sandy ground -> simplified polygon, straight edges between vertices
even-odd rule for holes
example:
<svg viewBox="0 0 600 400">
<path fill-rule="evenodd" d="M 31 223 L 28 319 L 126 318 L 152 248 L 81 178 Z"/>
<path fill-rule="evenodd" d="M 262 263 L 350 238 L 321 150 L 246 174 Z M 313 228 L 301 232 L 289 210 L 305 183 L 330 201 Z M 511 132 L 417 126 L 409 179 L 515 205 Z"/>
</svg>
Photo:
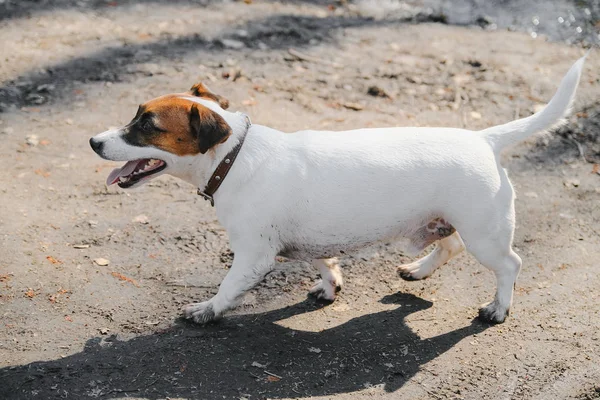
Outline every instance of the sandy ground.
<svg viewBox="0 0 600 400">
<path fill-rule="evenodd" d="M 361 4 L 302 2 L 230 2 L 152 1 L 80 2 L 58 1 L 55 9 L 46 2 L 24 2 L 1 13 L 2 61 L 0 65 L 0 231 L 0 399 L 117 398 L 160 399 L 440 399 L 600 399 L 600 194 L 598 116 L 600 53 L 594 51 L 588 59 L 573 116 L 566 128 L 544 138 L 531 140 L 507 152 L 504 159 L 518 193 L 515 247 L 524 260 L 511 317 L 503 325 L 491 326 L 474 320 L 479 305 L 493 297 L 493 275 L 465 253 L 422 282 L 405 282 L 396 276 L 396 266 L 410 260 L 395 244 L 385 243 L 366 253 L 342 259 L 346 284 L 337 301 L 328 307 L 305 296 L 318 273 L 308 265 L 283 258 L 274 272 L 245 298 L 244 305 L 219 323 L 201 328 L 178 318 L 181 305 L 213 296 L 232 261 L 226 233 L 219 225 L 213 209 L 186 184 L 164 176 L 134 192 L 103 185 L 114 163 L 100 160 L 87 145 L 90 135 L 130 121 L 139 103 L 162 94 L 184 90 L 200 79 L 230 100 L 232 109 L 248 113 L 255 122 L 286 131 L 405 125 L 444 125 L 477 129 L 529 115 L 551 97 L 561 77 L 583 52 L 581 47 L 549 42 L 523 33 L 444 25 L 437 14 L 407 6 L 384 20 Z M 307 56 L 303 61 L 289 53 L 290 47 Z M 368 94 L 373 85 L 381 89 L 382 97 Z"/>
</svg>

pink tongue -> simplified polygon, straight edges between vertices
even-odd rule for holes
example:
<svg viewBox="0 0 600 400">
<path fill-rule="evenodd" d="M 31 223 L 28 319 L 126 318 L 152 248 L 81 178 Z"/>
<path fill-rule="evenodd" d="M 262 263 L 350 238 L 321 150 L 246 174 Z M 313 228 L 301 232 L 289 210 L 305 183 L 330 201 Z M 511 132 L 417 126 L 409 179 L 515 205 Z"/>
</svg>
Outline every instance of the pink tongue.
<svg viewBox="0 0 600 400">
<path fill-rule="evenodd" d="M 128 161 L 123 167 L 114 169 L 109 175 L 107 179 L 106 184 L 109 186 L 117 182 L 121 176 L 128 176 L 134 171 L 140 160 L 135 160 L 133 161 Z"/>
</svg>

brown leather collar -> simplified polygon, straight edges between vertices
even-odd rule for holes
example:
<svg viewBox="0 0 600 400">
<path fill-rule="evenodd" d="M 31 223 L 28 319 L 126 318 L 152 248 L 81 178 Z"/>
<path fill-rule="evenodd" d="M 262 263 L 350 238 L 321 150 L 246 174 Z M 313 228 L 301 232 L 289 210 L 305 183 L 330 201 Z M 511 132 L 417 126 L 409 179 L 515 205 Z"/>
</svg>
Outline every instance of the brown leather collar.
<svg viewBox="0 0 600 400">
<path fill-rule="evenodd" d="M 235 146 L 225 157 L 219 164 L 210 178 L 203 191 L 198 187 L 197 194 L 201 196 L 206 200 L 210 201 L 210 205 L 214 207 L 214 194 L 218 189 L 224 180 L 232 166 L 244 142 L 251 125 L 251 122 L 248 116 L 245 116 L 246 120 L 246 128 L 239 141 Z"/>
</svg>

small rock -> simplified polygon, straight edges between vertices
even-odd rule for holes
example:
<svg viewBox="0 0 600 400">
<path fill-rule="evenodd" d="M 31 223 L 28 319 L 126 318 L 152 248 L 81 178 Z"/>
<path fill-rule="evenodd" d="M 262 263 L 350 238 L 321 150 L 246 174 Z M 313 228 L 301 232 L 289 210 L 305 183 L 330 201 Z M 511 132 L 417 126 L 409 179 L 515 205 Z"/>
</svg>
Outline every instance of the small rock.
<svg viewBox="0 0 600 400">
<path fill-rule="evenodd" d="M 563 182 L 564 186 L 568 188 L 573 187 L 579 187 L 580 183 L 579 179 L 571 178 L 569 179 L 567 179 Z"/>
<path fill-rule="evenodd" d="M 379 97 L 390 98 L 390 95 L 383 89 L 377 86 L 370 86 L 368 89 L 367 93 L 372 96 Z"/>
<path fill-rule="evenodd" d="M 72 119 L 68 118 L 65 121 L 65 123 L 69 125 L 73 125 L 74 121 Z"/>
<path fill-rule="evenodd" d="M 258 363 L 258 362 L 255 361 L 250 365 L 257 368 L 265 369 L 267 366 L 263 364 Z"/>
<path fill-rule="evenodd" d="M 359 111 L 364 109 L 364 106 L 358 103 L 352 102 L 345 102 L 347 103 L 342 103 L 342 106 L 348 109 Z"/>
<path fill-rule="evenodd" d="M 39 143 L 39 139 L 37 135 L 33 134 L 26 136 L 26 140 L 25 140 L 28 145 L 34 147 L 38 145 Z"/>
<path fill-rule="evenodd" d="M 318 348 L 313 347 L 309 347 L 308 350 L 308 351 L 313 353 L 317 353 L 317 354 L 322 352 L 322 350 Z"/>
<path fill-rule="evenodd" d="M 25 100 L 30 104 L 40 105 L 45 103 L 47 99 L 43 96 L 39 94 L 35 93 L 31 93 L 26 96 Z"/>
<path fill-rule="evenodd" d="M 141 214 L 143 215 L 139 215 L 132 219 L 132 222 L 134 222 L 142 224 L 147 224 L 149 223 L 149 219 L 148 216 Z"/>
<path fill-rule="evenodd" d="M 107 333 L 111 330 L 107 328 L 100 328 L 98 329 L 100 333 L 100 334 L 104 335 L 109 334 Z"/>
<path fill-rule="evenodd" d="M 90 227 L 94 227 L 98 225 L 98 221 L 94 220 L 89 220 L 88 223 Z"/>
<path fill-rule="evenodd" d="M 475 111 L 472 111 L 470 114 L 471 118 L 477 120 L 481 119 L 482 117 L 480 113 Z"/>
<path fill-rule="evenodd" d="M 54 90 L 55 89 L 55 85 L 51 84 L 44 84 L 40 85 L 36 88 L 37 92 L 40 92 L 47 93 Z"/>
<path fill-rule="evenodd" d="M 220 39 L 221 44 L 225 47 L 227 48 L 234 49 L 241 49 L 245 47 L 244 43 L 240 41 L 231 39 Z"/>
<path fill-rule="evenodd" d="M 98 266 L 108 266 L 110 262 L 108 259 L 102 258 L 98 258 L 94 259 L 94 261 Z"/>
<path fill-rule="evenodd" d="M 72 246 L 74 247 L 72 248 L 79 249 L 86 249 L 90 247 L 90 245 L 88 244 L 77 244 Z"/>
</svg>

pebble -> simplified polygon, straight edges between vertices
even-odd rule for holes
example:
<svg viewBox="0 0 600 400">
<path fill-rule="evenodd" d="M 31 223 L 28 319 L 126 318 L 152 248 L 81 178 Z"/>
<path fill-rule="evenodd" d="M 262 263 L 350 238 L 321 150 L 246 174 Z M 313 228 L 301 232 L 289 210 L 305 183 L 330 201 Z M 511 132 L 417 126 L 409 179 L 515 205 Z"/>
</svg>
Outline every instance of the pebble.
<svg viewBox="0 0 600 400">
<path fill-rule="evenodd" d="M 390 98 L 390 95 L 383 89 L 377 86 L 370 86 L 368 89 L 367 93 L 372 96 Z"/>
<path fill-rule="evenodd" d="M 108 266 L 110 263 L 111 262 L 107 259 L 103 258 L 98 258 L 94 259 L 94 261 L 97 265 L 102 266 Z"/>
<path fill-rule="evenodd" d="M 571 179 L 567 179 L 563 182 L 564 186 L 569 187 L 567 188 L 574 187 L 579 187 L 580 183 L 581 182 L 577 179 L 573 178 Z"/>
<path fill-rule="evenodd" d="M 142 214 L 137 216 L 132 219 L 132 222 L 134 222 L 142 224 L 147 224 L 149 223 L 149 219 L 148 216 Z"/>
<path fill-rule="evenodd" d="M 33 147 L 37 146 L 39 143 L 39 138 L 37 135 L 33 134 L 29 135 L 27 135 L 25 140 L 27 144 Z"/>
<path fill-rule="evenodd" d="M 220 39 L 220 41 L 224 47 L 232 49 L 241 49 L 245 47 L 244 43 L 240 41 L 231 39 Z"/>
<path fill-rule="evenodd" d="M 363 110 L 365 108 L 361 104 L 353 102 L 345 102 L 347 103 L 343 103 L 342 106 L 348 109 L 354 110 L 357 111 Z"/>
</svg>

